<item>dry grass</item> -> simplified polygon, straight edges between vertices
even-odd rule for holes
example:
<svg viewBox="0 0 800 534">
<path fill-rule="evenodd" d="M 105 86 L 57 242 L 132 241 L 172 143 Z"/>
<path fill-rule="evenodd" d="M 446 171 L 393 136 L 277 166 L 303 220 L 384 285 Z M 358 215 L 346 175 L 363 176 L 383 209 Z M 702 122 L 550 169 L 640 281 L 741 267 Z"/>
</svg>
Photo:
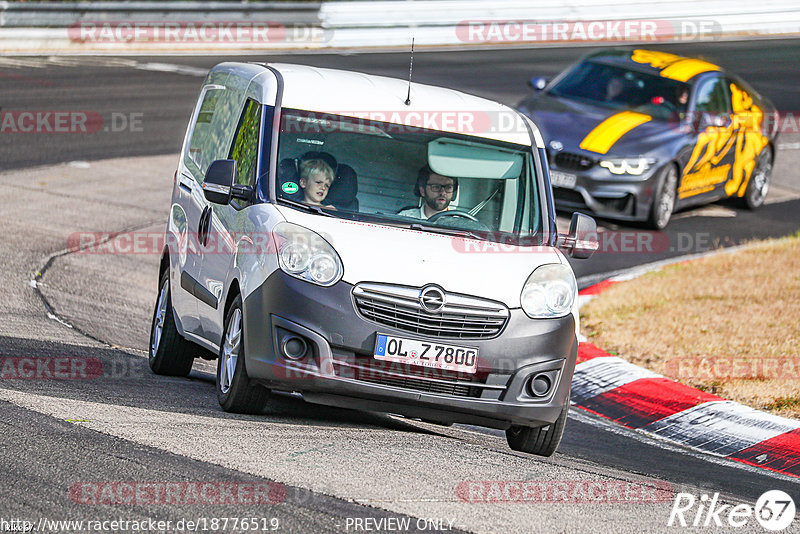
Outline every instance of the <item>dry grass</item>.
<svg viewBox="0 0 800 534">
<path fill-rule="evenodd" d="M 591 342 L 628 360 L 686 384 L 732 400 L 787 417 L 800 418 L 800 232 L 792 237 L 761 242 L 736 253 L 721 254 L 700 260 L 672 266 L 614 286 L 582 308 L 582 330 Z"/>
</svg>

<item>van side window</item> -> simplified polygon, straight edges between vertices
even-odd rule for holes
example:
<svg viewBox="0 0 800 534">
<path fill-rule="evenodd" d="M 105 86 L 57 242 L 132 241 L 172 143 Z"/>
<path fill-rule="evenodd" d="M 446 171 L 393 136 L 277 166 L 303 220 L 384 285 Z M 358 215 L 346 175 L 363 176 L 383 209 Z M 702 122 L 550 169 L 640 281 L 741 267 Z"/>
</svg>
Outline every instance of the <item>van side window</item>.
<svg viewBox="0 0 800 534">
<path fill-rule="evenodd" d="M 243 95 L 238 91 L 217 86 L 207 89 L 197 115 L 186 153 L 185 164 L 191 171 L 196 181 L 202 183 L 209 165 L 216 160 L 226 158 L 242 107 Z"/>
<path fill-rule="evenodd" d="M 206 152 L 207 142 L 210 132 L 213 118 L 217 103 L 222 90 L 220 89 L 211 88 L 206 90 L 190 136 L 184 162 L 192 171 L 198 181 L 201 181 L 209 164 L 213 161 Z"/>
<path fill-rule="evenodd" d="M 235 183 L 243 185 L 255 186 L 259 136 L 262 106 L 253 100 L 249 98 L 244 107 L 228 158 L 237 161 Z"/>
</svg>

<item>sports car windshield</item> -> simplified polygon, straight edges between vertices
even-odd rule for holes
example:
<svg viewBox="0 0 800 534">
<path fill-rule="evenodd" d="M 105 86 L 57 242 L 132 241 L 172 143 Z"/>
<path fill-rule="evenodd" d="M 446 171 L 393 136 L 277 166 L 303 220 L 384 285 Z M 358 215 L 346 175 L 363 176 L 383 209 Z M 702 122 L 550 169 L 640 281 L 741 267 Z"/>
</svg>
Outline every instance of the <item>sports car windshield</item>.
<svg viewBox="0 0 800 534">
<path fill-rule="evenodd" d="M 689 86 L 685 83 L 652 74 L 630 70 L 620 67 L 592 61 L 585 61 L 575 66 L 551 87 L 546 90 L 551 95 L 579 100 L 598 105 L 619 109 L 630 109 L 645 112 L 666 118 L 671 114 L 685 112 L 689 93 Z"/>
<path fill-rule="evenodd" d="M 322 215 L 345 218 L 506 243 L 525 245 L 541 245 L 542 211 L 531 148 L 477 137 L 338 115 L 283 109 L 281 120 L 276 196 L 282 204 Z"/>
</svg>

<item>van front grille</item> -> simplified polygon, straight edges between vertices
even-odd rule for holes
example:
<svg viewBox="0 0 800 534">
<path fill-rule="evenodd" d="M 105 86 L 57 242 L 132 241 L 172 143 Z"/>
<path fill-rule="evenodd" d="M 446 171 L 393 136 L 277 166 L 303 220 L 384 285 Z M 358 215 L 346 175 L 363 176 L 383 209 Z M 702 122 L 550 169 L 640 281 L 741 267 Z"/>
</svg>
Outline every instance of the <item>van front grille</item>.
<svg viewBox="0 0 800 534">
<path fill-rule="evenodd" d="M 474 339 L 494 337 L 500 333 L 508 320 L 509 312 L 505 305 L 484 299 L 439 291 L 444 301 L 439 310 L 431 312 L 422 306 L 423 295 L 431 286 L 416 288 L 383 284 L 364 283 L 355 287 L 353 293 L 356 306 L 363 317 L 374 322 L 401 330 L 424 335 L 445 338 Z"/>
</svg>

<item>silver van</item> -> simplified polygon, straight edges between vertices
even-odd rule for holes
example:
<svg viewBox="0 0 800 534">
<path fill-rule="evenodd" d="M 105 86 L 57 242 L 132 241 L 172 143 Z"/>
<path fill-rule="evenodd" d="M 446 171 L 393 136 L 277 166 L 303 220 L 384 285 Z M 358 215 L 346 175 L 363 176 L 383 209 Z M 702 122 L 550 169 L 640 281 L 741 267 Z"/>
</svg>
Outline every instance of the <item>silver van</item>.
<svg viewBox="0 0 800 534">
<path fill-rule="evenodd" d="M 216 395 L 224 411 L 256 414 L 265 408 L 270 391 L 297 392 L 310 403 L 390 413 L 441 424 L 463 423 L 505 429 L 511 449 L 549 456 L 557 449 L 567 418 L 571 380 L 576 360 L 578 323 L 576 280 L 563 254 L 587 258 L 597 247 L 594 220 L 575 213 L 568 235 L 557 235 L 552 195 L 542 137 L 532 121 L 503 105 L 455 91 L 366 74 L 286 64 L 223 63 L 212 69 L 205 80 L 187 130 L 176 173 L 152 327 L 149 362 L 155 374 L 187 376 L 195 358 L 217 359 Z"/>
</svg>

